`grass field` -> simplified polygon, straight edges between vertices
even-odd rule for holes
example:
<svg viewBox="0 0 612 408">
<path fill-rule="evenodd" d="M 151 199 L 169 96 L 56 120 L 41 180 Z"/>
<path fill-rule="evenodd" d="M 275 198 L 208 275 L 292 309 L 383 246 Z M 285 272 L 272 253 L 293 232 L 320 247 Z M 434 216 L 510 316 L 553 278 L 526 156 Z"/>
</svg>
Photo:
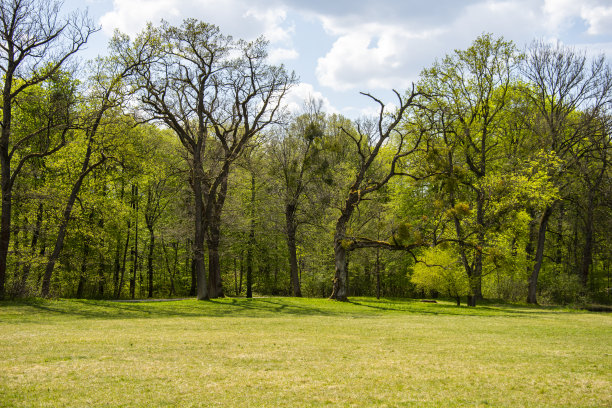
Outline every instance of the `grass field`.
<svg viewBox="0 0 612 408">
<path fill-rule="evenodd" d="M 491 305 L 460 309 L 449 303 L 428 304 L 416 301 L 355 298 L 350 304 L 317 299 L 263 298 L 137 303 L 67 300 L 0 303 L 0 407 L 159 407 L 264 406 L 268 407 L 341 406 L 382 406 L 447 407 L 459 406 L 556 407 L 612 407 L 612 315 L 554 309 Z"/>
</svg>

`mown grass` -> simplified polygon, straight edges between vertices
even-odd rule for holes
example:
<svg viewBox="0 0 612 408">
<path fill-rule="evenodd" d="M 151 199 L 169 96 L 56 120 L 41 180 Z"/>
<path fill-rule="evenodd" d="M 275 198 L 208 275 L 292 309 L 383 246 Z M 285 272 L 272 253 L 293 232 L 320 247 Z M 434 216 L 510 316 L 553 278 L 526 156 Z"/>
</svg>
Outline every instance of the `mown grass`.
<svg viewBox="0 0 612 408">
<path fill-rule="evenodd" d="M 121 303 L 105 301 L 39 300 L 0 303 L 0 406 L 37 407 L 97 407 L 324 406 L 405 406 L 424 407 L 483 406 L 612 407 L 612 315 L 567 310 L 496 305 L 457 308 L 450 303 L 427 304 L 416 301 L 357 298 L 346 304 L 320 299 L 265 298 L 248 300 L 231 298 L 204 302 L 192 300 L 150 303 Z"/>
</svg>

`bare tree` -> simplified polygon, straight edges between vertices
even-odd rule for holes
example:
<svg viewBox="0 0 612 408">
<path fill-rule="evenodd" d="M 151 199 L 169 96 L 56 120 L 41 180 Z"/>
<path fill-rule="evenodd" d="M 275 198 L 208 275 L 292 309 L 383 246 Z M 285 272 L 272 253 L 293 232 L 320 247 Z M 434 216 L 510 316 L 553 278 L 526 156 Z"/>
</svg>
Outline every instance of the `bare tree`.
<svg viewBox="0 0 612 408">
<path fill-rule="evenodd" d="M 356 129 L 341 129 L 347 138 L 353 143 L 358 155 L 358 163 L 339 217 L 336 222 L 334 240 L 335 274 L 331 299 L 346 301 L 348 296 L 347 273 L 346 267 L 348 251 L 359 248 L 379 248 L 409 250 L 418 247 L 421 243 L 407 245 L 348 235 L 347 230 L 351 219 L 359 204 L 370 194 L 379 190 L 388 183 L 391 178 L 397 175 L 417 177 L 402 171 L 402 161 L 420 149 L 423 133 L 413 131 L 417 128 L 405 125 L 409 111 L 417 106 L 417 99 L 421 94 L 413 89 L 408 96 L 403 98 L 394 90 L 400 104 L 395 112 L 387 112 L 385 104 L 370 94 L 365 94 L 379 105 L 379 114 L 377 120 L 358 123 Z M 391 149 L 392 154 L 389 162 L 381 161 L 379 155 L 383 149 Z"/>
<path fill-rule="evenodd" d="M 194 194 L 195 233 L 194 242 L 194 261 L 198 284 L 198 299 L 223 296 L 218 252 L 221 215 L 227 192 L 227 180 L 231 166 L 239 158 L 254 136 L 276 121 L 282 108 L 281 100 L 296 79 L 281 67 L 267 65 L 266 41 L 259 39 L 253 42 L 237 41 L 221 33 L 218 27 L 188 18 L 179 28 L 163 22 L 160 28 L 149 26 L 141 36 L 153 36 L 158 39 L 157 61 L 141 71 L 139 83 L 145 108 L 152 119 L 161 121 L 175 132 L 186 151 L 191 172 L 189 181 Z M 209 281 L 207 286 L 204 262 L 204 242 L 206 238 L 209 254 Z"/>
</svg>

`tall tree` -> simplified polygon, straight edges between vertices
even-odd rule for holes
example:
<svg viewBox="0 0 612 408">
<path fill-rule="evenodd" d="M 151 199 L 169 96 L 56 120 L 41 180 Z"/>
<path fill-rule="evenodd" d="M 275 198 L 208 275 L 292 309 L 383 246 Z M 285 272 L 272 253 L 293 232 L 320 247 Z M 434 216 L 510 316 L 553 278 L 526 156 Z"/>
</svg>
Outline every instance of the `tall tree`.
<svg viewBox="0 0 612 408">
<path fill-rule="evenodd" d="M 334 246 L 335 274 L 331 298 L 336 300 L 347 301 L 348 295 L 347 254 L 355 248 L 380 248 L 409 250 L 422 244 L 406 244 L 395 242 L 388 242 L 362 237 L 357 237 L 347 233 L 351 219 L 358 206 L 368 195 L 381 189 L 396 175 L 416 176 L 406 172 L 402 165 L 403 161 L 421 148 L 422 132 L 407 123 L 410 111 L 418 107 L 418 99 L 421 95 L 414 87 L 405 98 L 395 91 L 398 101 L 398 108 L 390 113 L 383 102 L 369 94 L 364 94 L 379 104 L 379 114 L 375 120 L 357 123 L 355 129 L 342 128 L 344 135 L 354 146 L 357 156 L 353 174 L 340 211 L 340 215 L 335 223 Z M 383 155 L 383 150 L 389 150 Z"/>
<path fill-rule="evenodd" d="M 216 26 L 189 19 L 177 28 L 164 23 L 158 28 L 149 26 L 139 38 L 154 36 L 158 41 L 156 62 L 140 72 L 140 82 L 142 101 L 153 119 L 162 121 L 175 132 L 186 150 L 191 170 L 190 182 L 194 195 L 194 260 L 198 283 L 198 299 L 223 296 L 221 280 L 218 248 L 220 241 L 220 222 L 227 191 L 227 179 L 232 165 L 255 135 L 275 122 L 282 106 L 281 100 L 296 79 L 281 67 L 270 66 L 266 62 L 266 42 L 260 39 L 253 42 L 235 41 L 230 37 L 224 36 Z M 209 254 L 209 285 L 207 285 L 204 262 L 204 241 L 206 237 Z"/>
<path fill-rule="evenodd" d="M 301 292 L 298 267 L 297 246 L 298 229 L 303 223 L 311 221 L 306 207 L 309 201 L 313 201 L 315 194 L 314 190 L 321 187 L 331 180 L 330 173 L 330 163 L 324 153 L 325 145 L 324 135 L 326 122 L 324 114 L 321 110 L 321 103 L 310 99 L 306 104 L 306 113 L 297 117 L 288 128 L 272 141 L 268 149 L 271 156 L 270 168 L 276 177 L 283 199 L 286 237 L 289 259 L 291 287 L 294 296 L 302 296 Z"/>
<path fill-rule="evenodd" d="M 23 154 L 13 168 L 16 153 L 30 140 L 44 133 L 46 129 L 66 129 L 65 119 L 45 124 L 45 127 L 16 139 L 12 131 L 12 110 L 26 90 L 49 79 L 59 71 L 75 53 L 79 51 L 96 29 L 90 19 L 84 14 L 75 13 L 64 18 L 60 18 L 61 2 L 41 0 L 8 0 L 0 3 L 0 68 L 3 74 L 2 81 L 2 115 L 0 126 L 0 182 L 2 201 L 2 209 L 0 221 L 0 299 L 4 298 L 8 250 L 10 242 L 12 203 L 12 191 L 17 177 L 24 164 L 30 160 L 51 155 L 65 143 L 62 137 L 56 144 L 44 145 L 44 149 Z"/>
<path fill-rule="evenodd" d="M 88 88 L 88 99 L 84 101 L 83 108 L 85 112 L 80 119 L 80 127 L 85 135 L 85 150 L 81 163 L 81 169 L 72 187 L 62 214 L 58 233 L 53 250 L 49 257 L 44 275 L 41 296 L 49 296 L 51 279 L 55 265 L 62 249 L 70 218 L 73 207 L 85 179 L 91 172 L 102 165 L 107 159 L 102 140 L 105 128 L 109 134 L 116 130 L 116 125 L 122 122 L 124 104 L 129 93 L 126 87 L 125 80 L 147 61 L 146 47 L 140 46 L 127 59 L 116 58 L 127 45 L 127 38 L 117 35 L 111 43 L 115 51 L 116 55 L 112 57 L 100 58 L 94 62 L 93 69 Z M 129 120 L 123 124 L 130 126 Z"/>
<path fill-rule="evenodd" d="M 509 96 L 515 73 L 515 68 L 520 56 L 513 44 L 487 34 L 479 36 L 466 51 L 458 50 L 422 73 L 422 86 L 433 95 L 435 102 L 431 109 L 438 113 L 431 118 L 439 122 L 439 137 L 445 148 L 439 150 L 445 157 L 438 158 L 444 165 L 448 181 L 445 185 L 450 206 L 454 209 L 460 206 L 475 210 L 475 218 L 468 223 L 460 221 L 460 211 L 454 211 L 452 219 L 464 269 L 470 281 L 471 289 L 470 306 L 474 306 L 477 299 L 482 297 L 481 286 L 484 256 L 487 245 L 487 232 L 492 226 L 490 210 L 490 184 L 494 170 L 500 163 L 499 146 L 504 135 L 503 124 L 504 112 L 510 100 Z"/>
<path fill-rule="evenodd" d="M 522 67 L 522 74 L 528 82 L 528 87 L 525 92 L 538 116 L 532 128 L 534 135 L 540 142 L 540 148 L 553 152 L 563 165 L 550 175 L 563 196 L 564 185 L 568 182 L 565 176 L 566 170 L 574 165 L 571 153 L 580 143 L 586 132 L 593 128 L 593 122 L 597 121 L 611 101 L 612 91 L 612 75 L 604 57 L 600 56 L 589 62 L 585 54 L 564 46 L 550 44 L 541 40 L 533 43 L 527 52 L 527 58 Z M 544 256 L 544 248 L 548 223 L 554 208 L 553 202 L 541 211 L 535 237 L 535 244 L 530 244 L 535 250 L 529 281 L 529 287 L 527 301 L 531 303 L 537 303 L 537 284 Z M 582 110 L 584 114 L 578 114 L 578 110 Z"/>
</svg>

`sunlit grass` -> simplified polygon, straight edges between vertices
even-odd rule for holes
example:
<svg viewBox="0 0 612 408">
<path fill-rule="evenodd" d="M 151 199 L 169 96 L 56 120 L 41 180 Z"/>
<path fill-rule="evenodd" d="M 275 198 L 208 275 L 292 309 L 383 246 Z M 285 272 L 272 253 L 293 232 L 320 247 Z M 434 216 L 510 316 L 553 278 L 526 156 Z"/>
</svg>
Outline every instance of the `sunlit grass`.
<svg viewBox="0 0 612 408">
<path fill-rule="evenodd" d="M 512 406 L 599 407 L 612 405 L 612 315 L 553 309 L 487 305 L 474 308 L 456 307 L 449 303 L 429 304 L 412 301 L 359 298 L 348 304 L 319 299 L 264 298 L 146 303 L 65 300 L 0 303 L 0 406 L 35 407 L 171 406 L 190 407 L 225 406 Z"/>
</svg>

